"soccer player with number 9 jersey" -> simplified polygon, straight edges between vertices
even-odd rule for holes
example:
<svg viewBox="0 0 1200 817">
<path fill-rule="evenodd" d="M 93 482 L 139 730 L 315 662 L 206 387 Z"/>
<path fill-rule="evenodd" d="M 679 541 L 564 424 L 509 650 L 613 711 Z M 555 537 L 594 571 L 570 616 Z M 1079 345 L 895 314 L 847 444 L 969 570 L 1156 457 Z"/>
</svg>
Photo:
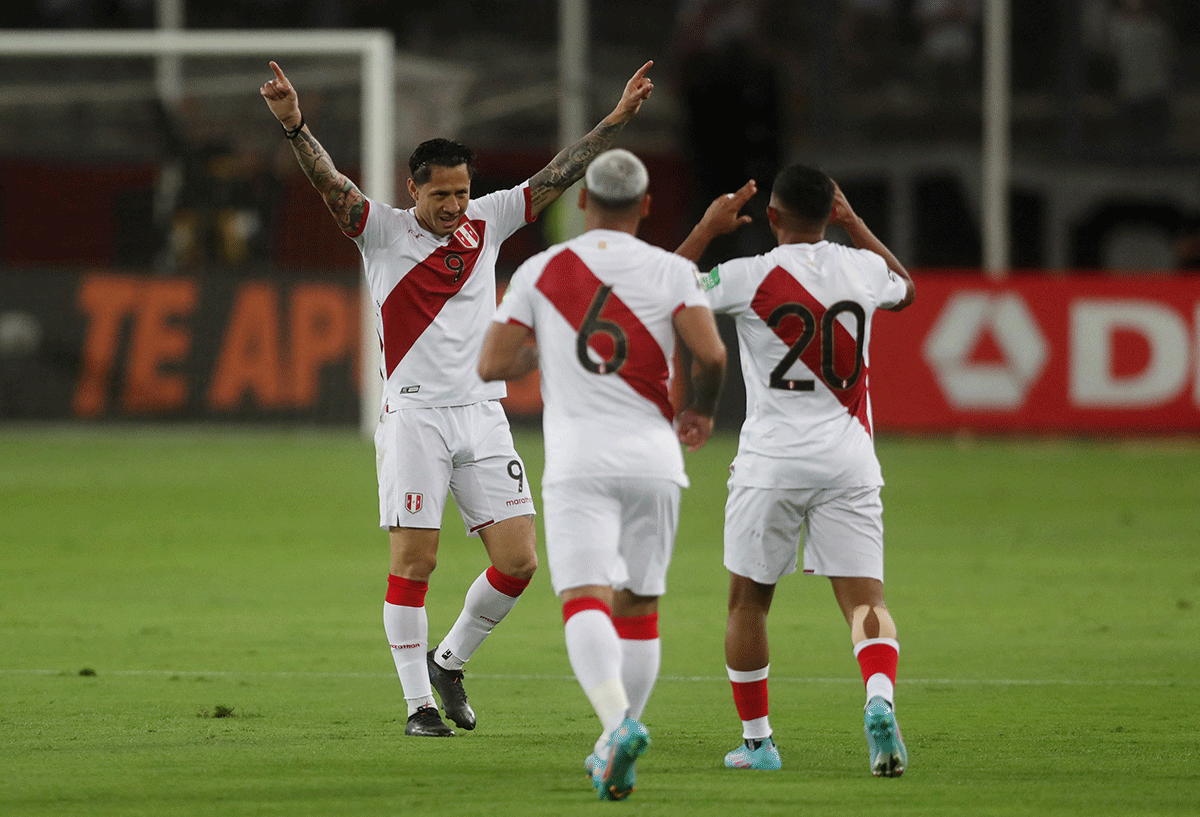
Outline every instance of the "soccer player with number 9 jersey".
<svg viewBox="0 0 1200 817">
<path fill-rule="evenodd" d="M 896 629 L 883 595 L 882 474 L 874 450 L 869 388 L 869 346 L 872 316 L 876 309 L 901 310 L 913 301 L 914 285 L 906 270 L 856 215 L 837 185 L 820 170 L 797 164 L 783 169 L 774 181 L 767 216 L 780 246 L 762 255 L 722 263 L 703 278 L 713 311 L 735 316 L 747 397 L 746 417 L 728 484 L 724 539 L 724 564 L 731 574 L 725 649 L 727 670 L 743 729 L 743 744 L 727 754 L 725 761 L 730 768 L 779 769 L 782 762 L 769 725 L 767 698 L 769 660 L 766 618 L 777 581 L 796 570 L 803 535 L 803 572 L 828 577 L 847 624 L 866 688 L 864 727 L 869 747 L 869 767 L 875 776 L 900 777 L 907 764 L 907 753 L 895 720 L 895 678 L 899 648 Z M 737 192 L 716 199 L 678 252 L 694 261 L 713 237 L 731 231 L 747 219 L 736 214 L 755 191 L 752 181 Z M 855 247 L 825 241 L 827 224 L 843 226 Z"/>
<path fill-rule="evenodd" d="M 507 392 L 503 384 L 482 382 L 475 370 L 482 336 L 496 305 L 495 264 L 501 243 L 536 216 L 582 176 L 591 160 L 607 148 L 652 92 L 648 61 L 629 80 L 615 109 L 585 137 L 560 152 L 544 169 L 514 188 L 471 199 L 472 151 L 448 139 L 430 139 L 419 145 L 409 158 L 407 187 L 415 206 L 404 210 L 367 197 L 340 171 L 306 125 L 295 90 L 277 63 L 271 63 L 274 76 L 259 91 L 282 127 L 303 171 L 323 198 L 339 227 L 360 248 L 382 352 L 383 403 L 375 438 L 381 526 L 389 531 L 390 566 L 382 619 L 407 706 L 406 736 L 453 737 L 440 715 L 433 694 L 436 690 L 446 715 L 462 729 L 475 729 L 476 717 L 463 688 L 463 665 L 516 603 L 536 569 L 534 506 L 499 398 Z M 425 597 L 438 556 L 439 534 L 448 491 L 452 495 L 470 534 L 481 538 L 491 564 L 469 587 L 459 618 L 435 649 L 430 647 Z"/>
</svg>

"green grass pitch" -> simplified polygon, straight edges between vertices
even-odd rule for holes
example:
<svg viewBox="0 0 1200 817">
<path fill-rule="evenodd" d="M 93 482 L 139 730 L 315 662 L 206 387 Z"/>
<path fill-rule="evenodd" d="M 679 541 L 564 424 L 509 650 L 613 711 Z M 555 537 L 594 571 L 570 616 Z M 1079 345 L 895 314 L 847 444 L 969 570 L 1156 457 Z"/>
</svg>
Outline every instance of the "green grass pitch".
<svg viewBox="0 0 1200 817">
<path fill-rule="evenodd" d="M 608 810 L 657 815 L 1188 815 L 1200 813 L 1200 448 L 1193 442 L 882 440 L 889 603 L 901 630 L 898 713 L 910 753 L 910 768 L 900 780 L 872 779 L 867 769 L 857 665 L 826 580 L 796 575 L 781 583 L 772 613 L 771 719 L 785 768 L 772 774 L 725 770 L 721 757 L 741 739 L 721 655 L 726 581 L 720 543 L 725 474 L 736 440 L 724 436 L 690 456 L 680 533 L 661 620 L 664 654 L 661 678 L 645 718 L 654 743 L 639 764 L 638 789 L 625 804 L 598 803 L 582 767 L 599 727 L 566 662 L 559 605 L 542 570 L 512 614 L 469 664 L 467 682 L 480 727 L 447 740 L 404 738 L 403 702 L 380 623 L 387 563 L 386 537 L 377 528 L 372 447 L 351 431 L 0 430 L 0 815 L 180 815 L 573 815 Z M 439 639 L 457 614 L 465 587 L 487 562 L 451 509 L 428 599 L 431 636 Z M 532 476 L 541 472 L 540 439 L 534 430 L 517 431 Z"/>
</svg>

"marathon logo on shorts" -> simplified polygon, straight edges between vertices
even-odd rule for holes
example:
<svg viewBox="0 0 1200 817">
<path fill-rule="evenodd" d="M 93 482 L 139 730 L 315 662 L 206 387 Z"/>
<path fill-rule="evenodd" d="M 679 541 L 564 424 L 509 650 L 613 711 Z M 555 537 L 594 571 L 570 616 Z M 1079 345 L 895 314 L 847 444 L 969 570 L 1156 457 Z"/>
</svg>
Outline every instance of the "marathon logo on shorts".
<svg viewBox="0 0 1200 817">
<path fill-rule="evenodd" d="M 480 240 L 477 232 L 469 222 L 464 221 L 458 229 L 453 234 L 455 239 L 464 247 L 468 249 L 474 249 L 478 247 Z"/>
<path fill-rule="evenodd" d="M 423 505 L 423 496 L 421 493 L 407 492 L 405 499 L 405 507 L 408 512 L 412 514 L 418 513 L 421 509 Z"/>
</svg>

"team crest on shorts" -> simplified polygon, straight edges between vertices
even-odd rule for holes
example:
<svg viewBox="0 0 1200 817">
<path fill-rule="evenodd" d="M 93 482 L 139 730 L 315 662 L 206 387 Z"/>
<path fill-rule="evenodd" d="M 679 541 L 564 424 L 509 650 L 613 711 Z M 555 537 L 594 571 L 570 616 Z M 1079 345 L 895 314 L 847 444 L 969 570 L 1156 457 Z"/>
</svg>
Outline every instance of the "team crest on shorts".
<svg viewBox="0 0 1200 817">
<path fill-rule="evenodd" d="M 470 223 L 465 221 L 454 233 L 454 236 L 461 245 L 468 249 L 476 249 L 479 245 L 479 235 Z"/>
<path fill-rule="evenodd" d="M 420 493 L 408 492 L 405 498 L 405 508 L 409 513 L 414 514 L 420 511 L 423 505 L 423 495 Z"/>
</svg>

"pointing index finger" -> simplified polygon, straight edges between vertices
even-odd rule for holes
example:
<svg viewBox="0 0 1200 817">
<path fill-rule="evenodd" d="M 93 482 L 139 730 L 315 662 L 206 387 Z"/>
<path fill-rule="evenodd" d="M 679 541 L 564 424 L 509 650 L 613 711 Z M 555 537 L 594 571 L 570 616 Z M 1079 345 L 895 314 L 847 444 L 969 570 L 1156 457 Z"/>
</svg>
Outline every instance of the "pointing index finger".
<svg viewBox="0 0 1200 817">
<path fill-rule="evenodd" d="M 653 60 L 649 60 L 633 75 L 633 80 L 639 80 L 643 78 L 648 70 L 654 65 Z"/>
<path fill-rule="evenodd" d="M 269 64 L 276 76 L 278 80 L 285 82 L 287 81 L 285 76 L 282 70 L 275 61 L 270 61 Z"/>
</svg>

